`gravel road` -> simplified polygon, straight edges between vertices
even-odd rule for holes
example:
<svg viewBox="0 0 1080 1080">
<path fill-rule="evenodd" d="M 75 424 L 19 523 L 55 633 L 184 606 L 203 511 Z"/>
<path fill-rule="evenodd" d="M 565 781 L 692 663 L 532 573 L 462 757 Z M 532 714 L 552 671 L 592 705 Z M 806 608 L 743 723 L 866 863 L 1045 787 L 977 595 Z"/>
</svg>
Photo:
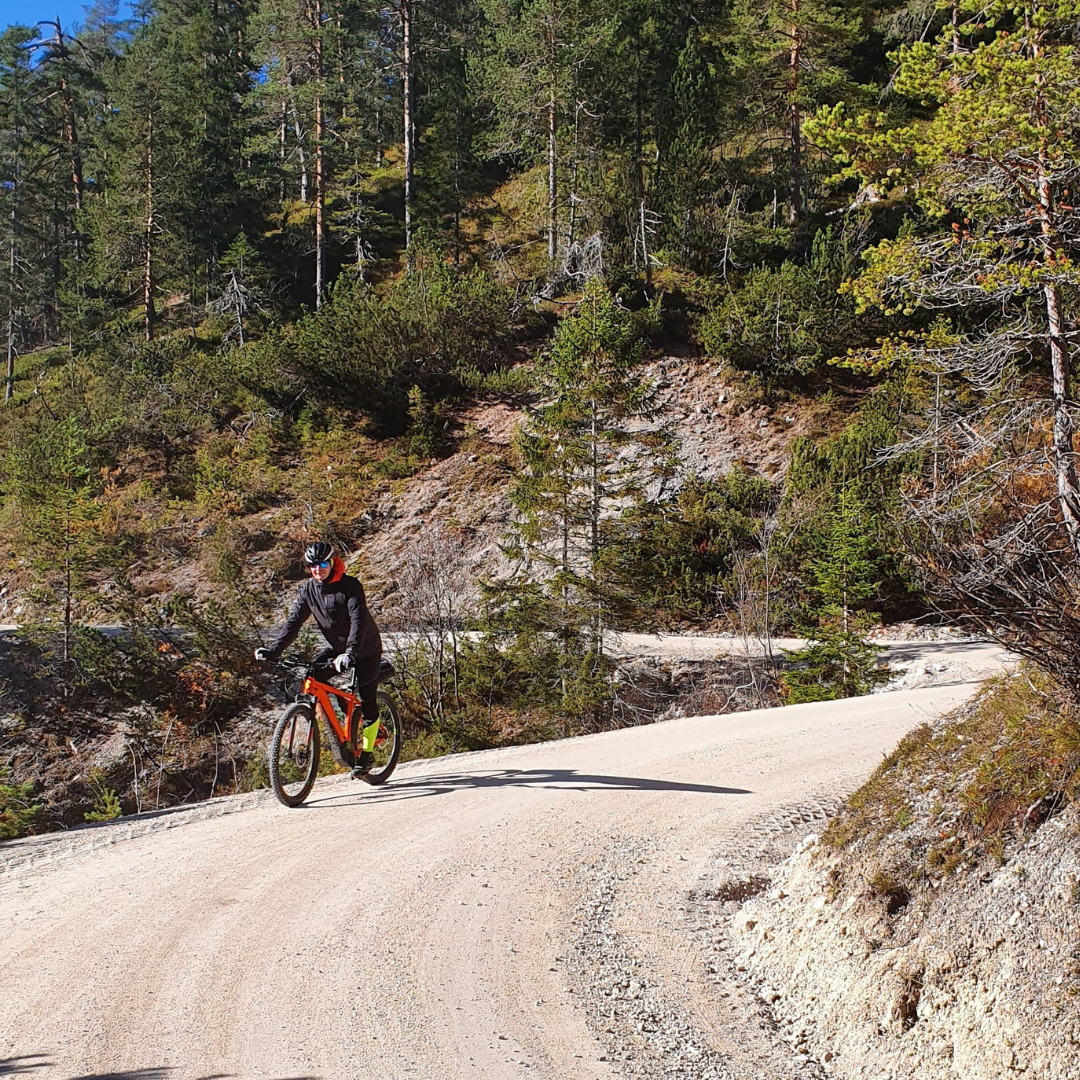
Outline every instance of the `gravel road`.
<svg viewBox="0 0 1080 1080">
<path fill-rule="evenodd" d="M 1000 665 L 1000 655 L 987 647 L 952 643 L 908 647 L 937 683 L 863 699 L 685 720 L 560 742 L 408 763 L 383 790 L 335 777 L 319 783 L 305 808 L 288 811 L 263 793 L 0 845 L 0 1073 L 58 1080 L 242 1077 L 341 1080 L 544 1077 L 550 1080 L 683 1076 L 687 1080 L 815 1075 L 794 1050 L 787 1051 L 705 948 L 695 892 L 774 832 L 808 833 L 912 725 L 967 698 L 977 678 Z"/>
</svg>

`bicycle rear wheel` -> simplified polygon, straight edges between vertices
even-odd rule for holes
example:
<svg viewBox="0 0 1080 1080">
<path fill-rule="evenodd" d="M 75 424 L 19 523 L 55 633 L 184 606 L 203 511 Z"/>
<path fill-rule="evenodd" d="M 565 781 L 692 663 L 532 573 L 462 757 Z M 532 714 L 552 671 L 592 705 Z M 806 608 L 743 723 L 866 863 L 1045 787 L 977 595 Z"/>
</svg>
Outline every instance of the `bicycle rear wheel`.
<svg viewBox="0 0 1080 1080">
<path fill-rule="evenodd" d="M 319 728 L 312 705 L 300 701 L 287 709 L 275 727 L 269 746 L 269 771 L 271 785 L 278 800 L 288 807 L 298 807 L 309 794 L 317 776 L 320 753 L 320 737 Z"/>
<path fill-rule="evenodd" d="M 392 697 L 384 691 L 378 691 L 377 698 L 379 713 L 379 729 L 373 753 L 375 760 L 371 770 L 361 778 L 370 784 L 377 785 L 385 783 L 395 769 L 401 750 L 401 730 L 397 707 Z"/>
</svg>

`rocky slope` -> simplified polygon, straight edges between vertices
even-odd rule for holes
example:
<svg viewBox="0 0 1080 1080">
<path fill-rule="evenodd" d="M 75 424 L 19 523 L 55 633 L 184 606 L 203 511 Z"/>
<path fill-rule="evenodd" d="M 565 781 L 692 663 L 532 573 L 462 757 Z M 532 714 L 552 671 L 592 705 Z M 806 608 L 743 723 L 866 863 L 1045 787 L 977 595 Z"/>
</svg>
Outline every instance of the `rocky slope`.
<svg viewBox="0 0 1080 1080">
<path fill-rule="evenodd" d="M 753 882 L 761 891 L 730 916 L 725 938 L 733 962 L 770 1007 L 786 1039 L 830 1075 L 849 1080 L 990 1080 L 1013 1076 L 1077 1080 L 1080 1070 L 1080 815 L 1071 807 L 1043 824 L 1002 864 L 967 867 L 909 890 L 887 876 L 878 860 L 834 851 L 810 834 L 770 876 Z"/>
<path fill-rule="evenodd" d="M 384 491 L 351 560 L 377 596 L 392 596 L 400 565 L 419 538 L 444 533 L 457 539 L 462 545 L 468 578 L 499 574 L 503 563 L 498 544 L 509 527 L 511 510 L 506 491 L 514 469 L 512 443 L 515 426 L 524 418 L 521 410 L 501 401 L 470 406 L 458 416 L 463 434 L 457 452 L 432 463 L 425 471 Z M 664 413 L 677 434 L 684 470 L 711 480 L 739 465 L 775 481 L 785 474 L 792 442 L 797 436 L 821 433 L 828 424 L 832 407 L 809 400 L 777 407 L 746 403 L 741 392 L 725 382 L 713 361 L 695 355 L 665 355 L 646 366 L 659 389 Z"/>
</svg>

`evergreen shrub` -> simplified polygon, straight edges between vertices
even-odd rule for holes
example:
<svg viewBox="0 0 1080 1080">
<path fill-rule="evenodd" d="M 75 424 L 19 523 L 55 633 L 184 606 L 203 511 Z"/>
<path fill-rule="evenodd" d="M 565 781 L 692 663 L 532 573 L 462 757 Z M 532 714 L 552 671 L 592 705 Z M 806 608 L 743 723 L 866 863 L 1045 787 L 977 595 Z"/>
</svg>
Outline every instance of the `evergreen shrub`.
<svg viewBox="0 0 1080 1080">
<path fill-rule="evenodd" d="M 33 825 L 41 806 L 32 802 L 34 782 L 17 782 L 12 779 L 10 766 L 0 765 L 0 840 L 14 839 L 25 835 Z"/>
</svg>

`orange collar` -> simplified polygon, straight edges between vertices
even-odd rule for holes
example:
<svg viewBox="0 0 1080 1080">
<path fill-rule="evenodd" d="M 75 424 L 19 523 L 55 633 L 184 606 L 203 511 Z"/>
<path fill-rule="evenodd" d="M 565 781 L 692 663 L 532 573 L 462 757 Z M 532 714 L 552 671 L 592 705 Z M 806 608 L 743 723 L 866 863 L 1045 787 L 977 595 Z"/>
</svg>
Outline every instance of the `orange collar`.
<svg viewBox="0 0 1080 1080">
<path fill-rule="evenodd" d="M 335 583 L 344 576 L 346 569 L 344 562 L 339 558 L 335 556 L 333 559 L 331 574 L 327 579 L 327 583 Z"/>
</svg>

